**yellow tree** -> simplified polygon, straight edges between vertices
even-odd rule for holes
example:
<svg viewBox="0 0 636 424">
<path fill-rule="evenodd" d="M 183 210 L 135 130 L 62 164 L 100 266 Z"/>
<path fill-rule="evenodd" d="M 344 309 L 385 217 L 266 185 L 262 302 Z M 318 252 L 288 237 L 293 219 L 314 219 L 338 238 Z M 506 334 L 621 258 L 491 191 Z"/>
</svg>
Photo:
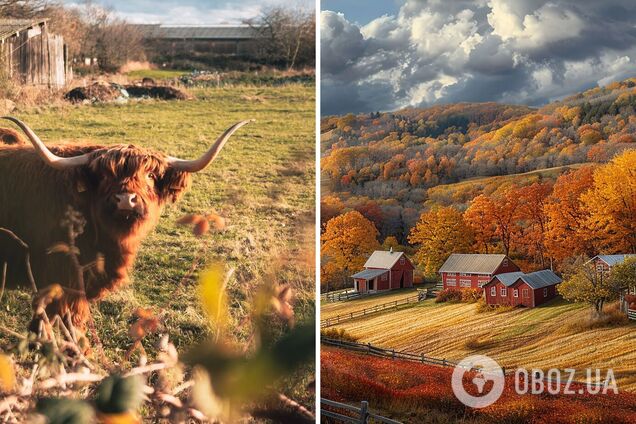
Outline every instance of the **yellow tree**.
<svg viewBox="0 0 636 424">
<path fill-rule="evenodd" d="M 625 252 L 636 253 L 636 150 L 628 150 L 614 158 L 611 162 L 596 169 L 593 176 L 593 184 L 590 190 L 584 193 L 581 198 L 584 207 L 589 213 L 586 223 L 593 235 L 592 240 L 596 248 L 602 252 Z"/>
<path fill-rule="evenodd" d="M 496 225 L 492 217 L 491 211 L 494 206 L 492 201 L 487 195 L 479 195 L 473 199 L 469 208 L 465 211 L 464 216 L 465 221 L 471 228 L 473 232 L 477 251 L 481 253 L 489 253 L 495 241 L 496 235 Z"/>
<path fill-rule="evenodd" d="M 408 238 L 409 243 L 418 246 L 415 258 L 418 263 L 423 266 L 426 275 L 434 275 L 451 253 L 465 253 L 469 251 L 473 243 L 473 235 L 471 229 L 465 222 L 461 213 L 452 207 L 438 207 L 422 214 L 416 226 L 412 228 Z"/>
<path fill-rule="evenodd" d="M 377 237 L 379 233 L 373 223 L 357 211 L 351 211 L 333 218 L 326 223 L 325 230 L 321 237 L 321 259 L 322 265 L 321 270 L 323 283 L 327 284 L 332 283 L 334 288 L 345 287 L 350 275 L 361 270 L 369 255 L 380 247 Z"/>
<path fill-rule="evenodd" d="M 560 176 L 556 181 L 551 194 L 546 201 L 544 208 L 547 219 L 547 228 L 544 241 L 546 249 L 551 256 L 558 261 L 562 261 L 567 258 L 579 255 L 593 256 L 596 252 L 589 241 L 589 230 L 586 224 L 588 213 L 581 201 L 582 194 L 589 190 L 593 181 L 593 166 L 587 166 Z"/>
</svg>

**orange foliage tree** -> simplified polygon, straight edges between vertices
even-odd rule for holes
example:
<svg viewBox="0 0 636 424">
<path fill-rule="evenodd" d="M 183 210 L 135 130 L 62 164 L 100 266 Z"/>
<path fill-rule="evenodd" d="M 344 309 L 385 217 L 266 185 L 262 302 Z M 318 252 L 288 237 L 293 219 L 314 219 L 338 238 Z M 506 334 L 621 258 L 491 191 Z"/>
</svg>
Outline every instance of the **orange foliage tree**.
<svg viewBox="0 0 636 424">
<path fill-rule="evenodd" d="M 363 265 L 370 254 L 380 247 L 377 237 L 379 233 L 373 223 L 357 211 L 351 211 L 329 220 L 321 237 L 321 283 L 328 288 L 338 288 L 345 287 L 349 276 L 362 269 Z"/>
<path fill-rule="evenodd" d="M 422 214 L 416 226 L 412 228 L 408 238 L 410 243 L 419 246 L 414 259 L 424 268 L 426 275 L 434 275 L 451 253 L 464 253 L 469 252 L 473 243 L 473 234 L 470 227 L 466 224 L 461 213 L 452 207 L 439 207 Z"/>
<path fill-rule="evenodd" d="M 584 208 L 590 212 L 585 224 L 592 233 L 593 242 L 598 251 L 605 252 L 623 252 L 636 253 L 636 150 L 628 150 L 614 158 L 611 162 L 598 168 L 593 174 L 593 183 L 591 189 L 583 194 L 581 198 Z"/>
<path fill-rule="evenodd" d="M 548 219 L 544 243 L 549 254 L 558 261 L 574 256 L 583 255 L 590 257 L 596 253 L 593 246 L 589 241 L 590 235 L 586 223 L 588 213 L 581 201 L 581 196 L 592 186 L 593 178 L 593 166 L 587 166 L 560 176 L 555 183 L 552 192 L 545 202 L 544 211 Z"/>
<path fill-rule="evenodd" d="M 536 183 L 515 189 L 516 195 L 519 200 L 519 206 L 517 212 L 518 218 L 522 223 L 522 235 L 519 243 L 523 248 L 525 256 L 532 259 L 543 268 L 547 267 L 547 262 L 545 243 L 545 236 L 548 224 L 548 217 L 545 211 L 545 205 L 547 198 L 552 190 L 552 185 L 549 181 L 544 183 Z"/>
</svg>

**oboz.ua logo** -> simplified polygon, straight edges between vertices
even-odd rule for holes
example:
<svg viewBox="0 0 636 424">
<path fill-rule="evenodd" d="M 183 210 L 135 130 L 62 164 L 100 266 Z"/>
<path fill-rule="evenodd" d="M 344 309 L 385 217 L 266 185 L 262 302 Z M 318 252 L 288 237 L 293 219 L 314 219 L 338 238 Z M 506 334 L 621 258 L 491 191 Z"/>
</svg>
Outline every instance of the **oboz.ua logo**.
<svg viewBox="0 0 636 424">
<path fill-rule="evenodd" d="M 505 379 L 503 370 L 496 361 L 489 357 L 484 355 L 473 355 L 464 359 L 456 365 L 452 375 L 452 388 L 455 395 L 464 405 L 474 408 L 483 408 L 491 405 L 499 399 L 503 392 L 505 384 Z M 476 395 L 469 393 L 464 385 L 464 380 L 465 374 L 471 370 L 475 372 L 474 377 L 466 384 L 472 384 L 476 390 Z"/>
</svg>

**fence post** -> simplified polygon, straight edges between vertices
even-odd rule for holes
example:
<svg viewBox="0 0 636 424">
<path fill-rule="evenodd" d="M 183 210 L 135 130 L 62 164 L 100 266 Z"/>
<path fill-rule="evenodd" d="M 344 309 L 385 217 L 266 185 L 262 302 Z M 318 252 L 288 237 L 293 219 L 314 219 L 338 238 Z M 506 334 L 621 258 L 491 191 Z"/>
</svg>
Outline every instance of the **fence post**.
<svg viewBox="0 0 636 424">
<path fill-rule="evenodd" d="M 368 415 L 368 403 L 367 401 L 363 401 L 361 402 L 360 415 L 360 422 L 361 424 L 365 424 L 367 423 Z"/>
<path fill-rule="evenodd" d="M 446 359 L 444 359 L 446 358 L 442 359 L 443 366 L 444 366 L 448 365 L 446 363 Z"/>
<path fill-rule="evenodd" d="M 424 363 L 425 361 L 425 355 L 423 354 L 421 354 L 421 362 Z"/>
<path fill-rule="evenodd" d="M 395 359 L 395 349 L 393 349 L 392 352 L 392 359 Z"/>
</svg>

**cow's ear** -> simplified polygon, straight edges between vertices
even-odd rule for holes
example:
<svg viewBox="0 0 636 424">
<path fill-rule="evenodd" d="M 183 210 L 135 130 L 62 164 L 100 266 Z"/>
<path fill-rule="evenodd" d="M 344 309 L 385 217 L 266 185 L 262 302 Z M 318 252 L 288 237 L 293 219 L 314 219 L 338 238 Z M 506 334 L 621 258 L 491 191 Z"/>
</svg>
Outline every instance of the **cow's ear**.
<svg viewBox="0 0 636 424">
<path fill-rule="evenodd" d="M 157 184 L 160 196 L 165 202 L 176 202 L 184 191 L 189 188 L 191 180 L 190 173 L 178 171 L 171 167 L 169 167 L 162 177 L 157 182 Z"/>
</svg>

